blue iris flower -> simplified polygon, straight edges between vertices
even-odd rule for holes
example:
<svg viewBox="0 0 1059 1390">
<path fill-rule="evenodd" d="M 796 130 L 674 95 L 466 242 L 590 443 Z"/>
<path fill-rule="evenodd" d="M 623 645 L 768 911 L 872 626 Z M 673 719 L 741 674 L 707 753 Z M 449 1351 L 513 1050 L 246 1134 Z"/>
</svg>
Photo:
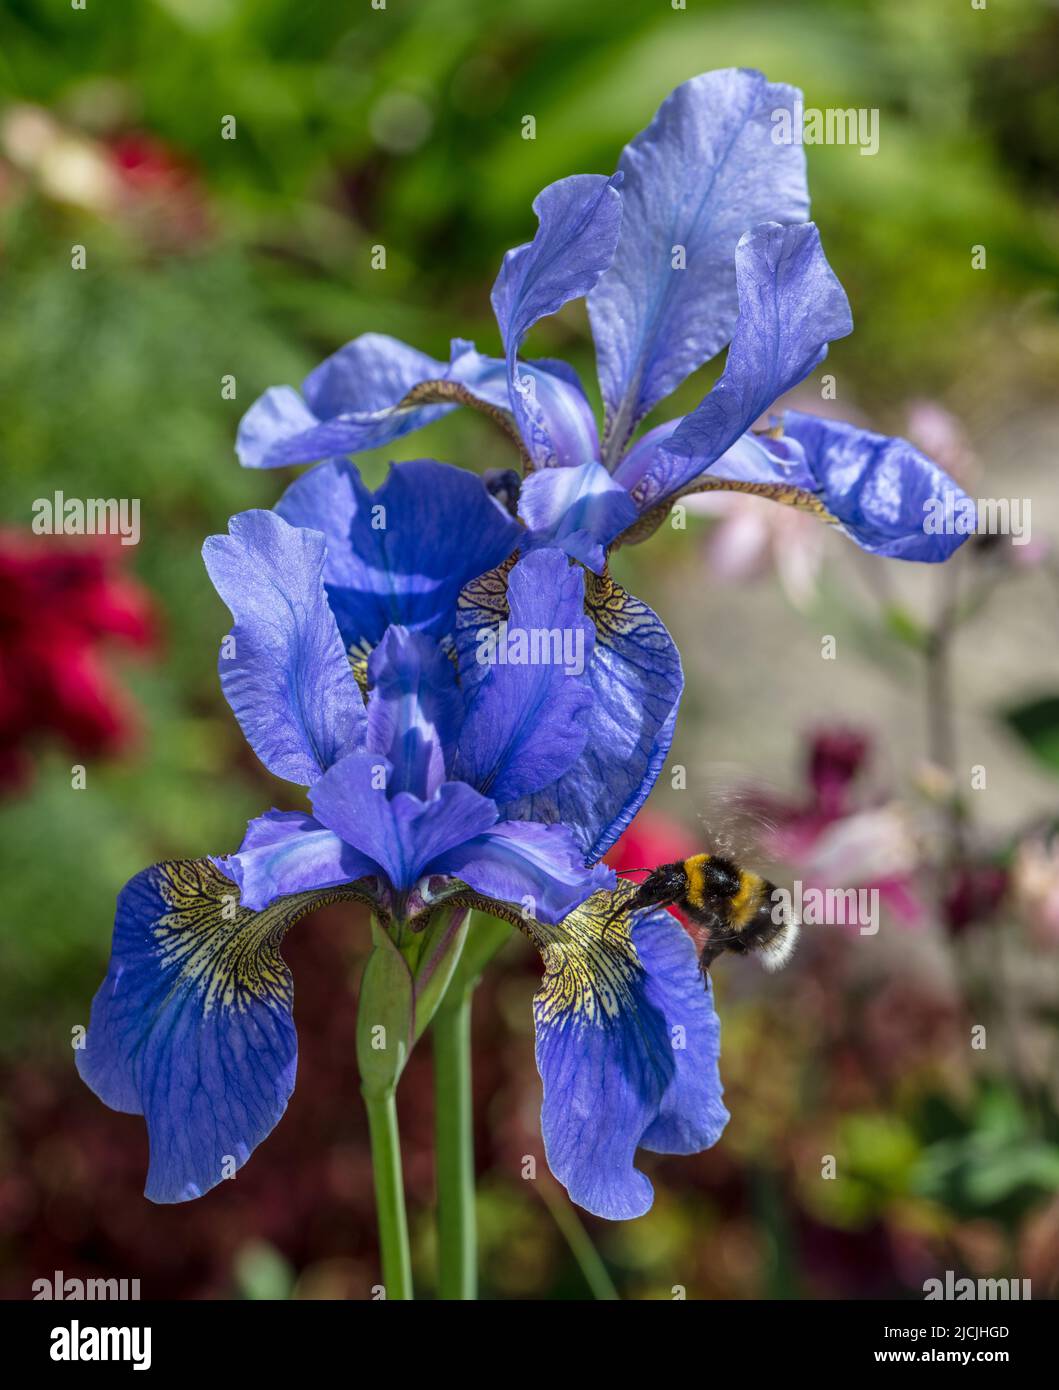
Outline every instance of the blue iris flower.
<svg viewBox="0 0 1059 1390">
<path fill-rule="evenodd" d="M 830 343 L 853 330 L 849 305 L 808 217 L 809 201 L 802 145 L 779 142 L 779 112 L 793 119 L 798 90 L 747 70 L 720 70 L 692 78 L 667 97 L 650 125 L 626 147 L 614 177 L 574 176 L 547 186 L 533 204 L 541 224 L 533 241 L 506 254 L 491 296 L 506 356 L 489 359 L 458 339 L 446 365 L 386 336 L 363 334 L 312 371 L 299 392 L 273 387 L 250 408 L 240 427 L 236 451 L 246 467 L 275 467 L 370 449 L 431 422 L 458 404 L 477 406 L 504 423 L 519 445 L 528 474 L 518 507 L 533 544 L 556 546 L 601 573 L 609 545 L 646 539 L 685 493 L 720 488 L 749 491 L 818 513 L 871 553 L 912 560 L 944 561 L 966 537 L 926 529 L 929 501 L 965 496 L 945 473 L 906 441 L 788 410 L 766 434 L 753 434 L 752 426 L 824 360 Z M 581 296 L 587 296 L 605 416 L 602 438 L 577 373 L 561 362 L 520 360 L 521 343 L 534 323 Z M 634 437 L 640 423 L 689 376 L 728 345 L 720 379 L 695 410 Z"/>
<path fill-rule="evenodd" d="M 482 908 L 520 925 L 541 951 L 546 971 L 535 1004 L 538 1062 L 544 1085 L 542 1120 L 549 1162 L 574 1199 L 601 1216 L 634 1217 L 651 1205 L 651 1184 L 632 1162 L 638 1146 L 662 1152 L 694 1152 L 717 1140 L 726 1119 L 718 1073 L 718 1022 L 689 938 L 664 911 L 602 925 L 612 910 L 613 872 L 598 862 L 648 793 L 667 750 L 681 685 L 679 659 L 653 613 L 550 548 L 515 555 L 523 531 L 472 474 L 427 460 L 398 465 L 374 494 L 347 463 L 327 463 L 294 482 L 275 511 L 243 512 L 203 548 L 209 574 L 235 619 L 219 660 L 222 688 L 251 746 L 271 773 L 307 788 L 307 809 L 268 812 L 249 823 L 241 848 L 232 855 L 164 862 L 135 875 L 119 896 L 109 971 L 94 1001 L 79 1071 L 107 1105 L 146 1117 L 151 1147 L 146 1196 L 163 1203 L 197 1197 L 237 1170 L 280 1119 L 293 1087 L 297 1060 L 291 979 L 278 948 L 287 929 L 316 906 L 338 898 L 366 901 L 384 925 L 423 930 L 438 906 Z M 517 634 L 538 641 L 538 660 L 515 660 Z"/>
</svg>

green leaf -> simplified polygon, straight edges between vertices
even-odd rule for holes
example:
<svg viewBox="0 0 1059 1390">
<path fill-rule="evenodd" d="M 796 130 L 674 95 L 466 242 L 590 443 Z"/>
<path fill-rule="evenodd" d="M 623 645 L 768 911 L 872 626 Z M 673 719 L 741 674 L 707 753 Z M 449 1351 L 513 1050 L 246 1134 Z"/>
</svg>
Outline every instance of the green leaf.
<svg viewBox="0 0 1059 1390">
<path fill-rule="evenodd" d="M 887 630 L 894 637 L 905 645 L 917 651 L 924 650 L 927 640 L 926 632 L 916 618 L 906 609 L 900 605 L 891 603 L 884 609 L 884 618 Z"/>
<path fill-rule="evenodd" d="M 284 1257 L 270 1242 L 254 1240 L 242 1245 L 236 1253 L 233 1265 L 233 1277 L 239 1294 L 245 1299 L 271 1301 L 290 1299 L 295 1281 L 294 1271 Z"/>
<path fill-rule="evenodd" d="M 435 913 L 433 920 L 423 933 L 415 961 L 410 963 L 414 973 L 415 1008 L 414 1021 L 414 1040 L 418 1041 L 431 1021 L 448 988 L 461 959 L 467 937 L 471 914 L 463 909 L 442 909 Z"/>
<path fill-rule="evenodd" d="M 1041 764 L 1054 773 L 1059 775 L 1059 694 L 1041 697 L 1007 710 L 1003 715 L 1004 720 Z"/>
<path fill-rule="evenodd" d="M 363 1094 L 367 1097 L 383 1098 L 391 1094 L 396 1086 L 411 1049 L 413 1038 L 414 1001 L 413 977 L 407 963 L 391 939 L 377 924 L 373 923 L 374 948 L 364 969 L 358 1005 L 357 1034 L 357 1056 Z"/>
</svg>

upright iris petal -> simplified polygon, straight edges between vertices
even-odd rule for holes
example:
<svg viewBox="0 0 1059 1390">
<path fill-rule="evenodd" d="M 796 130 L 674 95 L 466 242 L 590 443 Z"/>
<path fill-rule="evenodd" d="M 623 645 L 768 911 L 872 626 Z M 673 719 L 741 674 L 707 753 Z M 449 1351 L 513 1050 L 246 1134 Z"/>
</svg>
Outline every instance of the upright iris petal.
<svg viewBox="0 0 1059 1390">
<path fill-rule="evenodd" d="M 503 806 L 550 784 L 579 758 L 588 738 L 587 717 L 594 700 L 586 673 L 592 654 L 595 630 L 584 614 L 584 585 L 581 570 L 568 565 L 557 552 L 541 552 L 526 556 L 512 571 L 508 586 L 509 625 L 496 637 L 491 626 L 481 630 L 477 656 L 486 669 L 471 699 L 460 735 L 458 768 L 461 776 Z M 506 647 L 518 640 L 523 661 L 509 661 Z"/>
<path fill-rule="evenodd" d="M 308 785 L 330 764 L 363 742 L 365 720 L 363 704 L 324 594 L 324 538 L 315 532 L 294 528 L 270 511 L 250 511 L 232 519 L 229 536 L 211 537 L 202 548 L 206 567 L 237 623 L 222 648 L 219 664 L 222 688 L 251 746 L 271 772 L 288 780 Z"/>
<path fill-rule="evenodd" d="M 368 715 L 367 746 L 384 754 L 397 770 L 398 781 L 389 783 L 389 792 L 406 791 L 429 798 L 438 789 L 453 758 L 464 720 L 464 703 L 452 664 L 435 643 L 423 635 L 395 627 L 389 629 L 369 660 L 368 671 L 372 692 Z"/>
<path fill-rule="evenodd" d="M 538 466 L 552 466 L 560 461 L 545 402 L 538 399 L 534 379 L 521 380 L 516 359 L 526 333 L 540 319 L 556 312 L 571 299 L 584 296 L 596 283 L 611 262 L 621 225 L 622 205 L 615 184 L 621 179 L 579 174 L 546 186 L 532 204 L 541 225 L 532 241 L 507 252 L 490 296 L 506 351 L 511 405 L 531 459 Z M 593 456 L 589 454 L 570 462 L 581 463 Z"/>
<path fill-rule="evenodd" d="M 634 488 L 633 495 L 642 510 L 678 493 L 736 441 L 784 393 L 806 377 L 826 355 L 828 342 L 853 330 L 846 295 L 826 260 L 814 224 L 790 227 L 768 224 L 744 235 L 735 254 L 740 312 L 723 375 L 698 408 L 682 420 L 674 432 L 660 444 L 653 461 Z"/>
<path fill-rule="evenodd" d="M 791 113 L 800 94 L 795 88 L 767 82 L 760 72 L 729 69 L 703 74 L 684 83 L 666 98 L 650 125 L 627 146 L 621 157 L 623 224 L 614 261 L 590 295 L 589 306 L 606 417 L 604 461 L 613 469 L 637 423 L 695 369 L 719 352 L 731 336 L 738 310 L 733 256 L 737 242 L 750 227 L 763 222 L 797 223 L 806 220 L 809 204 L 801 145 L 775 141 L 775 112 Z"/>
<path fill-rule="evenodd" d="M 426 459 L 395 465 L 375 494 L 365 486 L 353 465 L 336 461 L 317 466 L 295 481 L 280 500 L 275 511 L 292 525 L 320 530 L 326 537 L 325 588 L 347 648 L 374 646 L 392 623 L 439 637 L 452 627 L 457 597 L 465 583 L 503 562 L 518 545 L 523 530 L 488 493 L 481 480 L 467 471 Z"/>
</svg>

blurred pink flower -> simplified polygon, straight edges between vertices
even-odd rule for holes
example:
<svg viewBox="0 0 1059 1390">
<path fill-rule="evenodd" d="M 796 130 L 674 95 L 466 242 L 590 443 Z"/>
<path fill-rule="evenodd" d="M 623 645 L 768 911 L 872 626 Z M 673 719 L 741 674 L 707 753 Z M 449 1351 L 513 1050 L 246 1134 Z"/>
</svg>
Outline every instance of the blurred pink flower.
<svg viewBox="0 0 1059 1390">
<path fill-rule="evenodd" d="M 862 731 L 851 728 L 821 730 L 810 736 L 806 759 L 807 796 L 796 802 L 756 797 L 755 806 L 773 825 L 763 836 L 763 846 L 773 857 L 793 867 L 806 888 L 878 889 L 880 902 L 905 926 L 920 926 L 926 911 L 915 882 L 922 855 L 907 810 L 897 801 L 874 803 L 856 788 L 856 781 L 870 754 L 870 740 Z"/>
<path fill-rule="evenodd" d="M 974 487 L 980 471 L 979 463 L 960 420 L 939 403 L 928 399 L 909 401 L 906 410 L 907 438 L 965 488 Z"/>
<path fill-rule="evenodd" d="M 1038 944 L 1051 947 L 1059 946 L 1059 840 L 1036 836 L 1024 841 L 1016 851 L 1011 872 L 1011 884 L 1015 903 Z"/>
<path fill-rule="evenodd" d="M 972 495 L 977 495 L 982 480 L 983 468 L 959 419 L 937 402 L 930 400 L 913 400 L 907 405 L 906 428 L 909 440 L 935 461 Z M 1002 537 L 985 534 L 978 538 L 972 554 L 998 556 L 1013 569 L 1025 570 L 1037 567 L 1051 552 L 1046 539 L 1032 539 L 1024 544 L 999 544 Z"/>
<path fill-rule="evenodd" d="M 952 934 L 958 935 L 974 924 L 993 917 L 1008 888 L 1008 874 L 1001 866 L 989 863 L 960 863 L 948 873 L 940 904 L 942 920 Z"/>
<path fill-rule="evenodd" d="M 724 584 L 736 584 L 775 572 L 791 604 L 802 610 L 813 600 L 822 561 L 824 529 L 814 516 L 749 494 L 709 492 L 691 495 L 685 500 L 689 512 L 717 519 L 706 542 L 706 561 L 713 578 Z"/>
<path fill-rule="evenodd" d="M 919 848 L 905 808 L 896 801 L 866 810 L 855 812 L 833 822 L 824 829 L 798 867 L 806 886 L 821 888 L 873 888 L 879 891 L 879 900 L 902 925 L 913 927 L 922 925 L 925 909 L 914 883 L 920 860 Z"/>
<path fill-rule="evenodd" d="M 11 530 L 0 533 L 0 791 L 16 790 L 32 773 L 34 748 L 43 740 L 59 738 L 77 753 L 93 756 L 114 755 L 127 748 L 136 728 L 135 711 L 110 669 L 109 656 L 115 643 L 148 652 L 157 640 L 157 620 L 149 593 L 123 571 L 125 551 L 109 537 L 89 544 L 28 536 Z"/>
</svg>

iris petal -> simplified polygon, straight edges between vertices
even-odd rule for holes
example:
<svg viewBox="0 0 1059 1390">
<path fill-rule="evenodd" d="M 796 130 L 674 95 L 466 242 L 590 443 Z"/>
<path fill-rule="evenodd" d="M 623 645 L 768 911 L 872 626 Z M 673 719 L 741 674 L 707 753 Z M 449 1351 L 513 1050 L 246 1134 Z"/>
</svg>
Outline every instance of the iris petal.
<svg viewBox="0 0 1059 1390">
<path fill-rule="evenodd" d="M 650 1181 L 633 1163 L 638 1146 L 665 1152 L 698 1152 L 717 1141 L 727 1121 L 719 1075 L 719 1025 L 708 986 L 704 987 L 692 941 L 667 911 L 640 914 L 630 928 L 627 916 L 610 921 L 614 899 L 607 893 L 591 898 L 552 930 L 533 924 L 546 970 L 534 1003 L 537 1063 L 543 1083 L 542 1127 L 549 1167 L 577 1203 L 602 1218 L 629 1219 L 645 1214 L 654 1199 Z M 632 893 L 631 885 L 621 884 L 617 900 Z"/>
<path fill-rule="evenodd" d="M 317 532 L 291 527 L 275 513 L 257 510 L 232 517 L 229 535 L 209 537 L 203 548 L 204 561 L 214 585 L 235 619 L 235 627 L 221 650 L 219 667 L 222 689 L 251 746 L 267 768 L 277 776 L 306 786 L 341 756 L 363 744 L 366 719 L 362 698 L 350 669 L 323 587 L 325 539 Z"/>
<path fill-rule="evenodd" d="M 506 253 L 492 292 L 492 302 L 505 347 L 512 407 L 531 460 L 537 467 L 552 466 L 563 461 L 553 434 L 555 427 L 549 399 L 536 390 L 537 381 L 518 366 L 518 353 L 527 331 L 543 317 L 553 314 L 570 300 L 587 294 L 611 262 L 621 223 L 621 200 L 613 179 L 595 175 L 576 175 L 559 180 L 544 189 L 532 203 L 540 225 L 533 240 Z M 570 461 L 580 464 L 595 455 L 587 454 Z"/>
<path fill-rule="evenodd" d="M 936 563 L 947 559 L 967 539 L 967 532 L 951 524 L 965 512 L 973 516 L 973 504 L 964 491 L 939 467 L 904 439 L 880 435 L 856 426 L 789 411 L 783 417 L 783 438 L 768 450 L 775 471 L 775 448 L 795 449 L 812 484 L 812 493 L 857 544 L 875 555 Z"/>
<path fill-rule="evenodd" d="M 679 653 L 656 613 L 609 578 L 589 577 L 586 586 L 586 611 L 596 627 L 596 642 L 588 673 L 595 700 L 591 713 L 592 737 L 578 761 L 551 786 L 504 809 L 509 817 L 547 823 L 559 821 L 571 827 L 589 862 L 601 858 L 640 809 L 660 773 L 671 743 L 684 681 Z"/>
<path fill-rule="evenodd" d="M 793 87 L 768 83 L 760 72 L 731 69 L 708 72 L 684 83 L 666 98 L 649 126 L 626 147 L 621 157 L 623 222 L 614 262 L 588 298 L 606 417 L 604 461 L 613 468 L 639 419 L 730 340 L 737 316 L 737 295 L 733 256 L 737 242 L 747 229 L 763 221 L 801 222 L 809 215 L 804 154 L 799 144 L 776 140 L 778 112 L 790 115 L 801 94 Z"/>
<path fill-rule="evenodd" d="M 304 381 L 302 397 L 290 387 L 271 388 L 251 406 L 239 425 L 235 452 L 244 467 L 271 468 L 309 462 L 378 447 L 432 422 L 454 407 L 443 404 L 428 404 L 397 410 L 398 403 L 420 382 L 445 377 L 450 367 L 387 335 L 367 333 L 345 345 L 316 368 Z"/>
<path fill-rule="evenodd" d="M 513 905 L 543 923 L 557 923 L 594 892 L 614 884 L 614 872 L 602 863 L 586 870 L 580 850 L 566 826 L 547 826 L 524 822 L 504 822 L 440 856 L 425 872 L 446 873 L 461 880 L 484 898 Z"/>
<path fill-rule="evenodd" d="M 663 423 L 647 431 L 633 443 L 621 459 L 613 473 L 614 480 L 631 493 L 636 490 L 637 485 L 654 462 L 657 451 L 669 438 L 680 424 L 683 416 Z"/>
<path fill-rule="evenodd" d="M 458 775 L 502 806 L 553 783 L 580 757 L 588 736 L 586 716 L 594 700 L 586 672 L 592 656 L 595 630 L 584 614 L 584 587 L 581 568 L 570 565 L 562 551 L 540 550 L 525 557 L 512 568 L 508 584 L 509 626 L 502 630 L 504 644 L 481 642 L 478 654 L 486 671 L 476 686 L 459 739 Z M 507 648 L 521 638 L 525 660 L 515 665 Z M 491 626 L 481 630 L 488 640 L 497 635 Z"/>
<path fill-rule="evenodd" d="M 852 324 L 847 298 L 825 257 L 814 224 L 787 227 L 767 223 L 742 237 L 736 252 L 740 313 L 722 377 L 698 407 L 686 417 L 660 448 L 634 489 L 633 496 L 642 511 L 679 492 L 720 457 L 781 395 L 806 377 L 826 355 L 828 342 L 851 332 Z"/>
<path fill-rule="evenodd" d="M 614 479 L 600 463 L 592 461 L 576 467 L 537 470 L 522 483 L 518 511 L 530 531 L 533 545 L 557 546 L 598 574 L 603 572 L 606 561 L 606 546 L 637 519 L 637 509 L 624 486 Z"/>
<path fill-rule="evenodd" d="M 398 791 L 408 791 L 421 798 L 431 797 L 443 780 L 454 751 L 463 716 L 463 702 L 453 665 L 430 638 L 400 627 L 390 627 L 370 658 L 368 667 L 372 690 L 369 699 L 367 749 L 381 753 L 393 764 L 395 772 L 389 788 L 391 796 Z"/>
<path fill-rule="evenodd" d="M 235 854 L 214 859 L 215 866 L 238 886 L 241 905 L 258 912 L 279 897 L 336 886 L 378 874 L 375 863 L 345 843 L 336 835 L 304 812 L 282 812 L 273 810 L 249 822 L 241 847 Z"/>
<path fill-rule="evenodd" d="M 399 624 L 440 638 L 453 628 L 457 596 L 465 583 L 502 562 L 518 544 L 522 529 L 489 494 L 481 480 L 466 470 L 430 460 L 417 460 L 393 466 L 385 482 L 374 494 L 365 486 L 353 465 L 337 461 L 324 464 L 299 477 L 280 499 L 276 511 L 294 526 L 321 529 L 328 542 L 323 580 L 346 647 L 375 646 L 390 624 Z"/>
<path fill-rule="evenodd" d="M 244 467 L 269 468 L 308 463 L 378 448 L 430 424 L 463 404 L 484 412 L 522 447 L 512 407 L 509 366 L 505 360 L 480 355 L 470 341 L 454 338 L 447 364 L 385 335 L 365 334 L 339 350 L 313 371 L 304 383 L 302 395 L 288 385 L 268 389 L 246 412 L 237 431 L 236 453 Z M 547 421 L 554 463 L 566 464 L 594 456 L 598 441 L 592 410 L 575 373 L 564 364 L 544 360 L 519 366 Z"/>
<path fill-rule="evenodd" d="M 316 819 L 375 863 L 395 890 L 402 893 L 413 887 L 429 865 L 449 851 L 491 828 L 499 816 L 494 803 L 464 783 L 444 782 L 430 799 L 424 800 L 402 791 L 390 798 L 386 793 L 395 771 L 381 754 L 365 752 L 354 754 L 334 766 L 308 792 Z"/>
<path fill-rule="evenodd" d="M 565 364 L 552 359 L 519 360 L 509 389 L 520 406 L 517 419 L 525 454 L 524 463 L 544 472 L 575 466 L 598 457 L 599 441 L 594 411 L 575 372 Z"/>
<path fill-rule="evenodd" d="M 85 1047 L 75 1055 L 81 1077 L 112 1109 L 145 1115 L 151 1145 L 146 1195 L 156 1203 L 178 1202 L 199 1196 L 239 1169 L 281 1118 L 294 1085 L 298 1049 L 292 1015 L 292 980 L 278 949 L 284 933 L 298 919 L 325 901 L 357 895 L 353 889 L 288 896 L 260 914 L 239 907 L 235 885 L 206 860 L 166 862 L 140 872 L 119 896 L 109 971 L 93 1002 Z"/>
</svg>

